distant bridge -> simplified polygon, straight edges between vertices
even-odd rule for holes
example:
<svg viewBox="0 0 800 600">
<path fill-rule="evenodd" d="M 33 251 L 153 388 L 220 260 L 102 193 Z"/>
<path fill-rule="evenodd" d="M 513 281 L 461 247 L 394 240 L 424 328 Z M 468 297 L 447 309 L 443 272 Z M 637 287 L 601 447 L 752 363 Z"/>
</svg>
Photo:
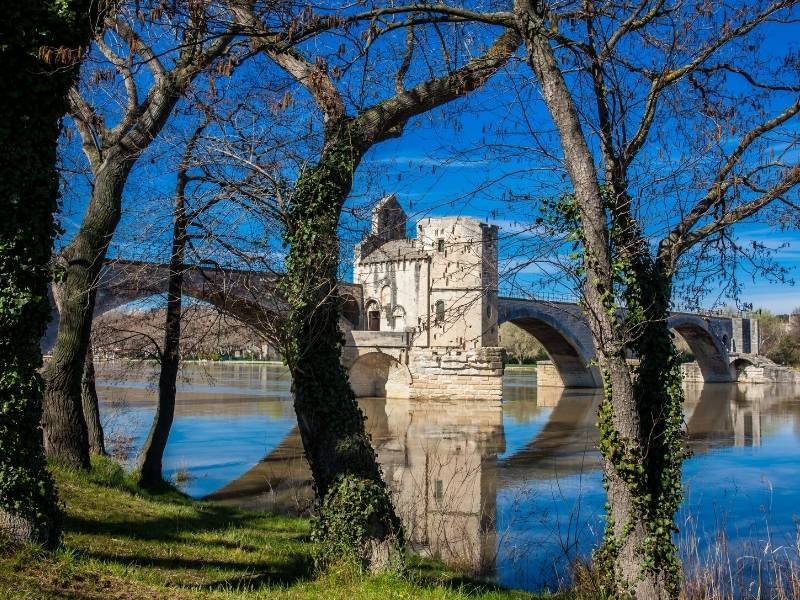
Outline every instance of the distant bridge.
<svg viewBox="0 0 800 600">
<path fill-rule="evenodd" d="M 509 321 L 521 327 L 540 341 L 550 356 L 554 368 L 544 368 L 538 377 L 545 379 L 540 385 L 563 385 L 567 387 L 602 387 L 602 382 L 598 367 L 588 367 L 593 361 L 595 354 L 590 330 L 579 304 L 502 297 L 498 299 L 499 323 Z M 735 382 L 744 368 L 755 364 L 759 352 L 760 338 L 757 320 L 743 317 L 675 312 L 669 318 L 669 327 L 687 342 L 697 362 L 697 369 L 686 368 L 685 374 L 694 380 L 709 382 Z"/>
</svg>

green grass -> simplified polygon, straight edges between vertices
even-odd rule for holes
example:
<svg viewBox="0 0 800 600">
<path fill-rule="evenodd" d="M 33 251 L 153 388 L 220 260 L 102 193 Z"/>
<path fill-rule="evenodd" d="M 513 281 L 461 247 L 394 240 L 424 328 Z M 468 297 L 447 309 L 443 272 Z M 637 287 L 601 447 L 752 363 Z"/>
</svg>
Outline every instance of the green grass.
<svg viewBox="0 0 800 600">
<path fill-rule="evenodd" d="M 51 554 L 34 547 L 0 551 L 0 599 L 100 598 L 308 598 L 343 599 L 366 598 L 493 599 L 497 600 L 535 598 L 528 594 L 474 581 L 431 561 L 412 560 L 407 575 L 364 576 L 342 573 L 315 574 L 312 564 L 308 520 L 261 514 L 193 501 L 167 485 L 155 495 L 138 489 L 131 477 L 110 460 L 96 460 L 92 471 L 86 475 L 54 468 L 60 494 L 66 510 L 63 547 Z"/>
</svg>

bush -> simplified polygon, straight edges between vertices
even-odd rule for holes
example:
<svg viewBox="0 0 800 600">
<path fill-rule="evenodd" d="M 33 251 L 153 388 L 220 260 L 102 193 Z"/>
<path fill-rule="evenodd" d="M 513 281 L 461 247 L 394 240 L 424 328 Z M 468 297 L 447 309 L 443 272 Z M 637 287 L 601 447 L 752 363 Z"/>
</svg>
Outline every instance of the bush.
<svg viewBox="0 0 800 600">
<path fill-rule="evenodd" d="M 788 336 L 784 336 L 778 342 L 773 349 L 769 352 L 768 357 L 773 361 L 779 364 L 790 366 L 800 366 L 800 339 Z"/>
</svg>

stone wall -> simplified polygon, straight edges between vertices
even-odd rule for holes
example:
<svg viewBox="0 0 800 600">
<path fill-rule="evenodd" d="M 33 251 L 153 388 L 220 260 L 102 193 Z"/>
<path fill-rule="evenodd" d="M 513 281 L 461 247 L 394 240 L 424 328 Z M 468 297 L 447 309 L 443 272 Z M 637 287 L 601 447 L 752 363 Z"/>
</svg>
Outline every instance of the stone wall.
<svg viewBox="0 0 800 600">
<path fill-rule="evenodd" d="M 537 387 L 564 387 L 593 388 L 597 387 L 591 372 L 586 368 L 570 369 L 568 365 L 562 365 L 560 371 L 552 361 L 537 361 Z"/>
<path fill-rule="evenodd" d="M 409 358 L 409 368 L 412 378 L 411 398 L 418 399 L 453 400 L 500 400 L 502 396 L 503 355 L 504 349 L 499 347 L 487 347 L 467 350 L 423 348 L 415 348 Z"/>
<path fill-rule="evenodd" d="M 681 373 L 683 381 L 687 383 L 704 383 L 704 377 L 698 363 L 693 361 L 693 362 L 681 363 Z"/>
<path fill-rule="evenodd" d="M 760 384 L 775 383 L 781 383 L 800 384 L 800 372 L 781 365 L 767 363 L 766 361 L 760 361 L 761 364 L 757 365 L 747 366 L 739 371 L 737 381 L 745 383 L 756 383 Z"/>
</svg>

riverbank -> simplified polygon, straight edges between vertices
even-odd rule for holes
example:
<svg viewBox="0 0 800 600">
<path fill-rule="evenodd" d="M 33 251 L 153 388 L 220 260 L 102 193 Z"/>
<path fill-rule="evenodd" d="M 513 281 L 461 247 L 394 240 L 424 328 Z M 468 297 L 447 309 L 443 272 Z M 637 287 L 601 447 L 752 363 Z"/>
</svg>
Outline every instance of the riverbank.
<svg viewBox="0 0 800 600">
<path fill-rule="evenodd" d="M 138 489 L 115 463 L 100 459 L 88 475 L 55 469 L 60 495 L 66 509 L 63 546 L 51 555 L 31 547 L 12 552 L 0 550 L 0 599 L 88 598 L 171 598 L 238 598 L 368 599 L 402 598 L 515 600 L 543 598 L 473 581 L 430 561 L 413 561 L 407 576 L 360 576 L 336 574 L 315 575 L 312 563 L 308 521 L 234 509 L 193 501 L 171 488 L 155 496 Z"/>
</svg>

